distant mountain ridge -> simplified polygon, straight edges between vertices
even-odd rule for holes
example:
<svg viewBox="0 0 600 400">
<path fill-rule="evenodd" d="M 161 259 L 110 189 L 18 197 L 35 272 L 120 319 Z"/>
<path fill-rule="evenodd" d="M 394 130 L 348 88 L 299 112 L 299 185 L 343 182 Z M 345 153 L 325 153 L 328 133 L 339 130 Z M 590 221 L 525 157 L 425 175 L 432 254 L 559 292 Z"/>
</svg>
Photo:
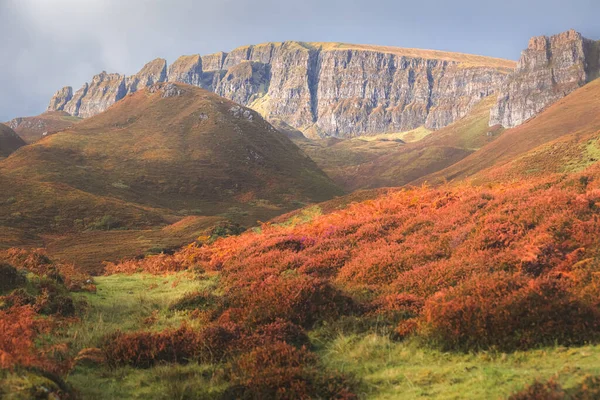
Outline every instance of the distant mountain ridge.
<svg viewBox="0 0 600 400">
<path fill-rule="evenodd" d="M 164 59 L 156 59 L 145 65 L 137 74 L 130 76 L 101 72 L 75 93 L 71 87 L 65 87 L 56 93 L 49 104 L 48 111 L 65 111 L 71 115 L 86 118 L 102 112 L 128 94 L 158 82 L 180 82 L 201 87 L 256 110 L 268 119 L 279 119 L 310 136 L 319 137 L 352 137 L 357 135 L 407 131 L 423 125 L 431 129 L 439 129 L 464 116 L 479 100 L 492 94 L 514 67 L 514 62 L 495 58 L 438 51 L 333 43 L 282 42 L 240 47 L 228 53 L 222 52 L 209 55 L 182 56 L 169 66 Z"/>
</svg>

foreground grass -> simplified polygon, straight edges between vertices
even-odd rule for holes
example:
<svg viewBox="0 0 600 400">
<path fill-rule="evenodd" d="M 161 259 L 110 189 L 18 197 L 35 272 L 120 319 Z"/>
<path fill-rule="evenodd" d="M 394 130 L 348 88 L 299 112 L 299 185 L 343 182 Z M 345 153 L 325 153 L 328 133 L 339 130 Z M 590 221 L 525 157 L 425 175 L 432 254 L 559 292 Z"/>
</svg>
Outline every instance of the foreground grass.
<svg viewBox="0 0 600 400">
<path fill-rule="evenodd" d="M 186 365 L 162 365 L 147 369 L 137 369 L 129 367 L 124 367 L 113 370 L 102 368 L 77 367 L 68 380 L 79 392 L 83 399 L 156 399 L 172 400 L 185 399 L 217 399 L 228 386 L 224 380 L 219 378 L 218 370 L 219 366 L 203 365 L 193 363 Z"/>
<path fill-rule="evenodd" d="M 327 368 L 355 376 L 362 382 L 358 391 L 360 398 L 377 399 L 503 399 L 538 379 L 545 381 L 553 377 L 567 389 L 581 382 L 585 375 L 600 375 L 600 345 L 574 348 L 556 347 L 509 354 L 486 352 L 468 354 L 438 351 L 415 341 L 395 342 L 382 335 L 357 335 L 341 334 L 334 338 L 321 336 L 317 330 L 311 337 L 318 353 Z M 164 276 L 153 276 L 145 274 L 117 275 L 96 278 L 98 294 L 79 294 L 79 298 L 88 304 L 81 322 L 72 325 L 56 339 L 69 342 L 74 353 L 84 348 L 97 346 L 104 336 L 117 330 L 128 331 L 141 329 L 158 330 L 179 326 L 184 320 L 194 324 L 186 313 L 170 311 L 168 306 L 186 293 L 205 288 L 216 289 L 218 277 L 185 273 Z M 111 369 L 105 366 L 79 365 L 68 375 L 67 380 L 85 399 L 187 399 L 218 399 L 228 386 L 222 365 L 206 365 L 191 363 L 187 365 L 160 365 L 146 369 L 126 367 Z"/>
<path fill-rule="evenodd" d="M 154 276 L 145 274 L 123 275 L 114 275 L 95 278 L 97 289 L 97 294 L 88 293 L 79 295 L 79 300 L 86 304 L 84 314 L 80 322 L 72 325 L 60 335 L 59 339 L 67 341 L 75 352 L 85 348 L 98 346 L 101 339 L 106 335 L 116 331 L 129 331 L 142 329 L 157 330 L 179 327 L 182 322 L 187 320 L 185 313 L 170 311 L 168 308 L 171 303 L 187 293 L 192 292 L 205 288 L 216 287 L 216 277 L 200 276 L 188 272 L 163 276 Z"/>
<path fill-rule="evenodd" d="M 115 331 L 152 330 L 160 330 L 179 327 L 184 320 L 194 324 L 185 313 L 170 311 L 169 305 L 187 293 L 203 289 L 216 287 L 216 276 L 197 275 L 185 272 L 163 276 L 156 276 L 145 274 L 103 276 L 94 279 L 97 285 L 97 294 L 88 293 L 79 295 L 79 300 L 84 300 L 87 305 L 82 321 L 71 326 L 56 339 L 66 340 L 74 353 L 85 348 L 98 346 L 103 337 Z M 112 370 L 105 366 L 77 366 L 66 379 L 81 395 L 83 399 L 148 399 L 210 398 L 213 392 L 218 392 L 225 386 L 214 377 L 214 366 L 191 364 L 185 366 L 171 365 L 163 365 L 148 369 L 139 369 L 124 367 Z"/>
<path fill-rule="evenodd" d="M 326 365 L 346 373 L 354 374 L 363 380 L 362 397 L 372 399 L 502 399 L 539 379 L 545 381 L 554 376 L 563 387 L 569 388 L 581 382 L 586 375 L 600 375 L 600 345 L 575 348 L 557 347 L 509 354 L 484 352 L 469 354 L 440 352 L 411 342 L 395 342 L 379 335 L 351 336 L 340 335 L 337 339 L 323 345 L 320 354 Z"/>
</svg>

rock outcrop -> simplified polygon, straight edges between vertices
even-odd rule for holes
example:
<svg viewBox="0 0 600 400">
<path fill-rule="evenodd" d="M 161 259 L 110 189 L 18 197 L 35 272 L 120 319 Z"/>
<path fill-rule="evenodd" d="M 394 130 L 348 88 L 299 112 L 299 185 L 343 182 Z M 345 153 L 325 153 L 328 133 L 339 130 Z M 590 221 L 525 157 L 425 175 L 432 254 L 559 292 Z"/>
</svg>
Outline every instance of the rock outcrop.
<svg viewBox="0 0 600 400">
<path fill-rule="evenodd" d="M 32 143 L 47 136 L 69 128 L 79 121 L 79 119 L 71 116 L 67 113 L 63 111 L 50 111 L 37 116 L 15 118 L 5 123 L 13 130 L 27 143 Z"/>
<path fill-rule="evenodd" d="M 422 126 L 432 129 L 441 128 L 464 116 L 479 100 L 494 93 L 514 66 L 514 62 L 486 57 L 434 51 L 325 43 L 284 42 L 241 47 L 231 52 L 180 57 L 167 69 L 165 61 L 159 58 L 148 64 L 137 74 L 132 77 L 103 74 L 101 79 L 95 78 L 67 100 L 68 89 L 62 89 L 51 101 L 48 110 L 63 110 L 75 116 L 87 117 L 103 111 L 125 95 L 158 82 L 181 82 L 201 87 L 256 110 L 268 119 L 280 120 L 310 135 L 324 137 L 350 137 L 359 135 L 406 131 Z M 105 83 L 101 88 L 98 81 Z"/>
<path fill-rule="evenodd" d="M 68 86 L 64 87 L 55 93 L 55 94 L 52 98 L 48 107 L 49 110 L 63 110 L 67 103 L 71 100 L 73 96 L 73 92 L 72 87 Z"/>
<path fill-rule="evenodd" d="M 505 127 L 513 127 L 521 124 L 530 118 L 536 115 L 546 107 L 592 80 L 598 77 L 600 58 L 599 43 L 585 38 L 578 32 L 572 30 L 550 37 L 544 36 L 531 38 L 527 49 L 523 51 L 520 59 L 515 70 L 507 79 L 501 87 L 497 103 L 492 110 L 490 120 L 490 126 L 501 124 Z"/>
<path fill-rule="evenodd" d="M 167 79 L 167 64 L 165 59 L 158 58 L 148 63 L 136 74 L 130 77 L 126 78 L 127 93 L 133 93 L 139 89 L 150 87 L 156 83 L 163 82 Z"/>
<path fill-rule="evenodd" d="M 169 66 L 167 77 L 168 82 L 179 82 L 196 86 L 202 86 L 203 68 L 202 59 L 200 55 L 194 55 L 190 56 L 180 56 L 173 64 Z"/>
</svg>

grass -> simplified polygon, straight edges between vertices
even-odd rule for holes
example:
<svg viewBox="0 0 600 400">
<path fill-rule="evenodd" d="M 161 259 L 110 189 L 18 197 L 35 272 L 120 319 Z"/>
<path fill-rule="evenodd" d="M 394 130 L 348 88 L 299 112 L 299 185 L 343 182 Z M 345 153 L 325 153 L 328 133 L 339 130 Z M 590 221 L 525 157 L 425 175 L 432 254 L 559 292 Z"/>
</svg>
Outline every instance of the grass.
<svg viewBox="0 0 600 400">
<path fill-rule="evenodd" d="M 75 353 L 85 348 L 92 347 L 97 347 L 101 338 L 117 330 L 128 331 L 143 329 L 159 330 L 178 327 L 186 318 L 185 314 L 168 310 L 170 304 L 187 293 L 207 288 L 214 288 L 216 284 L 216 276 L 197 276 L 192 273 L 186 272 L 164 276 L 156 276 L 145 274 L 103 276 L 95 278 L 98 292 L 94 294 L 88 293 L 76 295 L 76 299 L 87 303 L 86 311 L 80 322 L 70 326 L 67 331 L 61 334 L 60 338 L 67 341 Z M 145 323 L 146 319 L 156 315 L 156 321 L 151 324 Z"/>
<path fill-rule="evenodd" d="M 236 104 L 197 87 L 181 85 L 182 95 L 162 98 L 161 93 L 138 92 L 120 101 L 104 113 L 81 121 L 67 130 L 48 136 L 0 161 L 0 187 L 6 188 L 0 195 L 0 226 L 43 237 L 53 253 L 68 261 L 82 262 L 87 267 L 100 265 L 102 261 L 134 256 L 150 248 L 178 246 L 194 240 L 189 236 L 170 239 L 173 234 L 160 232 L 162 228 L 189 215 L 226 218 L 245 226 L 251 226 L 297 208 L 296 204 L 323 201 L 344 193 L 319 168 L 288 139 L 280 134 L 254 112 L 245 115 Z M 126 233 L 80 233 L 99 225 L 110 216 L 113 228 L 131 231 Z M 15 234 L 4 245 L 14 243 Z"/>
<path fill-rule="evenodd" d="M 108 400 L 129 399 L 162 399 L 166 400 L 199 399 L 218 399 L 220 394 L 228 387 L 227 383 L 215 373 L 218 367 L 191 363 L 187 365 L 162 365 L 147 369 L 137 369 L 130 367 L 124 367 L 113 370 L 105 370 L 99 371 L 95 368 L 83 367 L 78 367 L 73 375 L 69 378 L 69 382 L 76 388 L 84 399 L 104 399 Z"/>
<path fill-rule="evenodd" d="M 26 144 L 21 137 L 20 137 L 9 127 L 5 125 L 0 123 L 0 157 L 7 157 L 15 151 Z"/>
<path fill-rule="evenodd" d="M 62 111 L 48 111 L 37 116 L 16 118 L 9 122 L 14 128 L 18 135 L 24 139 L 28 143 L 33 143 L 41 139 L 46 136 L 69 128 L 81 120 L 81 118 L 72 116 Z"/>
<path fill-rule="evenodd" d="M 226 219 L 218 217 L 196 217 L 190 216 L 175 223 L 162 228 L 142 230 L 125 230 L 89 231 L 48 240 L 46 244 L 49 255 L 56 258 L 73 262 L 88 273 L 101 273 L 103 268 L 102 261 L 114 262 L 125 259 L 152 253 L 166 252 L 187 245 L 201 236 L 207 235 L 210 230 Z"/>
<path fill-rule="evenodd" d="M 379 335 L 355 336 L 342 336 L 329 343 L 325 343 L 319 353 L 327 366 L 361 377 L 363 381 L 363 397 L 371 399 L 423 399 L 427 398 L 446 399 L 502 399 L 539 379 L 545 381 L 554 376 L 566 388 L 576 385 L 588 374 L 600 375 L 600 345 L 575 348 L 556 347 L 509 354 L 484 352 L 469 354 L 441 352 L 410 341 L 397 343 Z"/>
<path fill-rule="evenodd" d="M 454 165 L 423 178 L 434 183 L 446 180 L 461 180 L 473 176 L 477 181 L 502 180 L 512 180 L 524 176 L 523 171 L 533 171 L 537 174 L 545 174 L 555 172 L 573 172 L 584 168 L 594 162 L 597 152 L 594 147 L 586 147 L 588 142 L 596 139 L 600 130 L 600 79 L 596 79 L 550 106 L 534 118 L 519 126 L 505 131 L 499 138 Z"/>
<path fill-rule="evenodd" d="M 370 136 L 361 136 L 356 139 L 360 140 L 368 141 L 393 140 L 401 140 L 406 143 L 417 142 L 423 139 L 433 132 L 423 126 L 419 127 L 410 131 L 395 133 L 389 133 L 381 134 Z"/>
<path fill-rule="evenodd" d="M 584 375 L 600 375 L 600 345 L 590 345 L 576 348 L 554 347 L 514 353 L 480 352 L 476 353 L 442 352 L 411 339 L 401 342 L 391 341 L 388 337 L 375 334 L 340 334 L 336 336 L 320 335 L 318 330 L 311 334 L 312 342 L 325 367 L 358 377 L 360 381 L 359 394 L 361 398 L 378 399 L 502 399 L 537 379 L 544 380 L 554 377 L 567 389 L 582 381 Z M 118 329 L 124 331 L 144 329 L 156 330 L 177 327 L 189 317 L 186 313 L 169 311 L 167 306 L 186 293 L 206 288 L 215 290 L 218 276 L 195 275 L 185 272 L 166 276 L 153 276 L 145 274 L 104 276 L 96 278 L 98 294 L 77 294 L 78 299 L 87 301 L 88 307 L 81 321 L 72 325 L 54 340 L 70 342 L 73 351 L 96 346 L 102 337 Z M 185 365 L 160 365 L 146 369 L 120 367 L 112 370 L 104 366 L 78 365 L 66 379 L 84 398 L 103 399 L 146 399 L 217 398 L 228 386 L 222 365 L 207 365 L 192 363 Z M 158 316 L 155 323 L 149 327 L 144 321 L 152 315 Z"/>
<path fill-rule="evenodd" d="M 299 139 L 295 141 L 334 181 L 349 191 L 386 187 L 398 187 L 417 181 L 425 176 L 444 169 L 460 161 L 503 135 L 503 129 L 491 128 L 488 125 L 490 110 L 495 101 L 495 96 L 489 96 L 481 101 L 465 116 L 447 127 L 431 132 L 423 128 L 399 134 L 368 136 L 345 140 L 339 139 L 331 139 L 315 140 Z M 397 138 L 409 143 L 396 142 Z"/>
<path fill-rule="evenodd" d="M 179 327 L 182 322 L 187 321 L 193 325 L 185 313 L 169 311 L 169 305 L 187 293 L 203 289 L 216 287 L 217 276 L 197 276 L 188 272 L 164 276 L 155 276 L 144 274 L 103 276 L 95 279 L 98 290 L 96 294 L 77 294 L 78 300 L 83 300 L 89 305 L 81 321 L 72 325 L 53 340 L 67 341 L 75 354 L 82 349 L 97 346 L 103 337 L 117 330 L 130 331 L 143 329 L 150 330 L 160 330 Z M 210 398 L 224 390 L 227 386 L 215 372 L 216 366 L 191 363 L 187 365 L 160 365 L 147 369 L 137 369 L 129 367 L 120 367 L 112 370 L 105 366 L 78 365 L 67 377 L 67 381 L 86 399 L 119 399 L 123 398 L 140 399 L 165 399 Z M 150 325 L 145 322 L 150 317 L 157 317 L 155 322 Z"/>
</svg>

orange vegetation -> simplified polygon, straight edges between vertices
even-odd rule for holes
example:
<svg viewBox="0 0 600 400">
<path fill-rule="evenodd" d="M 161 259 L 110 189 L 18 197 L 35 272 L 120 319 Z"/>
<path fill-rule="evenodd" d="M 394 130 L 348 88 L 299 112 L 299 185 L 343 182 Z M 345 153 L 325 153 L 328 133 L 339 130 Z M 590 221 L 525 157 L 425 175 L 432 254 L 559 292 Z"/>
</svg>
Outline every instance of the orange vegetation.
<svg viewBox="0 0 600 400">
<path fill-rule="evenodd" d="M 386 321 L 395 321 L 397 335 L 418 334 L 446 348 L 468 350 L 495 347 L 505 350 L 524 349 L 551 343 L 578 344 L 597 339 L 600 326 L 600 289 L 598 251 L 600 188 L 597 167 L 566 179 L 559 175 L 527 182 L 486 187 L 459 186 L 430 189 L 425 187 L 395 192 L 316 218 L 311 222 L 294 226 L 264 225 L 260 231 L 218 240 L 212 245 L 192 245 L 170 258 L 178 269 L 194 267 L 206 270 L 220 271 L 224 305 L 210 316 L 219 321 L 234 321 L 243 326 L 256 327 L 281 319 L 309 329 L 322 321 L 333 321 L 348 315 L 360 316 L 383 315 Z M 161 272 L 156 259 L 136 263 L 136 268 Z"/>
</svg>

